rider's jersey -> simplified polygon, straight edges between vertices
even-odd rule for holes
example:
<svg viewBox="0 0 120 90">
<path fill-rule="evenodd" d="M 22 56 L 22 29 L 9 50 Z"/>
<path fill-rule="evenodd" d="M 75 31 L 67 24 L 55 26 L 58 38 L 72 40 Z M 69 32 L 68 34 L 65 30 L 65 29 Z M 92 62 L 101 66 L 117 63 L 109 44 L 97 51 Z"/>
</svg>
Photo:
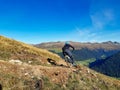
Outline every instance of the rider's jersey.
<svg viewBox="0 0 120 90">
<path fill-rule="evenodd" d="M 74 51 L 74 47 L 73 46 L 69 44 L 65 44 L 63 48 L 62 47 L 63 52 L 70 49 L 71 47 Z"/>
</svg>

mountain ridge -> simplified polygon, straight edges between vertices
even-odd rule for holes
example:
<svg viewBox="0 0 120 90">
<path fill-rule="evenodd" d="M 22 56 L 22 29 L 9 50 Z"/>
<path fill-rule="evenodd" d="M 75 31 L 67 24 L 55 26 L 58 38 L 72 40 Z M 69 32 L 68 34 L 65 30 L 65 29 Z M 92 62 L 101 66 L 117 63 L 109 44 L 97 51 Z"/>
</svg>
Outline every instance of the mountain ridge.
<svg viewBox="0 0 120 90">
<path fill-rule="evenodd" d="M 101 60 L 98 60 L 94 62 L 90 63 L 89 67 L 92 69 L 104 74 L 110 76 L 119 78 L 120 76 L 120 71 L 119 73 L 120 69 L 120 52 L 117 53 L 111 56 Z"/>
<path fill-rule="evenodd" d="M 115 42 L 107 41 L 109 42 L 95 43 L 89 43 L 91 42 L 87 43 L 75 42 L 69 42 L 75 47 L 75 51 L 73 52 L 74 54 L 74 58 L 77 60 L 86 60 L 91 58 L 100 59 L 104 56 L 105 57 L 107 57 L 113 54 L 118 52 L 119 50 L 120 52 L 120 43 L 116 42 Z M 59 55 L 62 57 L 63 57 L 62 54 L 62 50 L 61 50 L 64 45 L 64 42 L 60 42 L 60 41 L 58 42 L 51 42 L 38 44 L 34 45 L 36 47 L 46 49 Z"/>
</svg>

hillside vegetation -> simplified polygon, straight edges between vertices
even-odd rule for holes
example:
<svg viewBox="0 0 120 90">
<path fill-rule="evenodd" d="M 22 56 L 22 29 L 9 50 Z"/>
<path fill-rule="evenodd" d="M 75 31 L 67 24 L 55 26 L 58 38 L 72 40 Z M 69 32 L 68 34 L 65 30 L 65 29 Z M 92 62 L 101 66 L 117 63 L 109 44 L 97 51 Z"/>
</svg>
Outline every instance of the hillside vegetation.
<svg viewBox="0 0 120 90">
<path fill-rule="evenodd" d="M 40 90 L 119 90 L 120 86 L 120 81 L 106 76 L 102 75 L 83 66 L 79 65 L 79 67 L 75 68 L 69 68 L 61 66 L 62 67 L 56 67 L 56 66 L 51 67 L 36 65 L 38 66 L 32 66 L 27 64 L 23 65 L 12 64 L 1 60 L 0 63 L 0 84 L 2 85 L 3 89 L 4 90 L 38 90 L 35 88 L 40 88 Z M 39 84 L 38 82 L 39 80 Z"/>
<path fill-rule="evenodd" d="M 31 64 L 45 64 L 47 63 L 47 59 L 49 58 L 57 61 L 59 61 L 62 59 L 57 55 L 52 53 L 47 51 L 48 50 L 43 49 L 39 49 L 30 45 L 20 42 L 16 41 L 15 40 L 6 38 L 7 37 L 0 36 L 0 59 L 3 60 L 13 60 L 11 59 L 17 60 L 21 60 L 23 62 L 30 62 L 31 60 Z"/>
<path fill-rule="evenodd" d="M 57 55 L 47 51 L 47 50 L 37 48 L 30 45 L 25 44 L 21 42 L 15 41 L 16 40 L 6 38 L 2 36 L 0 36 L 0 51 L 1 49 L 0 56 L 0 90 L 1 88 L 4 90 L 119 90 L 120 88 L 120 81 L 115 79 L 98 73 L 86 67 L 81 65 L 77 65 L 77 67 L 73 67 L 69 68 L 70 67 L 66 66 L 64 61 Z M 55 64 L 51 64 L 48 62 L 48 58 L 51 60 L 53 60 L 52 63 L 55 62 Z"/>
<path fill-rule="evenodd" d="M 105 59 L 95 61 L 95 62 L 90 63 L 89 67 L 97 71 L 110 76 L 120 78 L 120 52 L 118 52 L 118 53 L 111 56 Z"/>
</svg>

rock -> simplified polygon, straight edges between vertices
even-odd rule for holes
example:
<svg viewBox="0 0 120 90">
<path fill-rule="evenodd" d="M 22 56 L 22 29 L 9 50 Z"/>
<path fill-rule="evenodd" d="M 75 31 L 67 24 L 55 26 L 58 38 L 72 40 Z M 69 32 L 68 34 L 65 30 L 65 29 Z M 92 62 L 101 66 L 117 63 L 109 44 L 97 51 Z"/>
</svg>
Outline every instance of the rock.
<svg viewBox="0 0 120 90">
<path fill-rule="evenodd" d="M 1 83 L 0 86 L 0 90 L 3 90 L 2 87 Z"/>
<path fill-rule="evenodd" d="M 43 81 L 41 79 L 37 79 L 39 80 L 36 80 L 35 85 L 35 90 L 43 90 Z"/>
<path fill-rule="evenodd" d="M 15 60 L 11 59 L 13 60 L 9 60 L 9 62 L 15 64 L 22 65 L 23 62 L 19 60 Z"/>
<path fill-rule="evenodd" d="M 33 61 L 28 61 L 29 64 L 33 63 L 31 62 Z"/>
</svg>

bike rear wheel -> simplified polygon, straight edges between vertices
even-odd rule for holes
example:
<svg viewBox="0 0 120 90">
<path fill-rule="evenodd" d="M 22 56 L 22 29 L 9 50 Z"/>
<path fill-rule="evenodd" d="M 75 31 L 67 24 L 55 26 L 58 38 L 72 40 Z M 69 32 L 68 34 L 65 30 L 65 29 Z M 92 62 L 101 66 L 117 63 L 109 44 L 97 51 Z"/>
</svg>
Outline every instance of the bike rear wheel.
<svg viewBox="0 0 120 90">
<path fill-rule="evenodd" d="M 65 55 L 65 61 L 68 67 L 72 67 L 72 65 L 71 61 L 72 61 L 70 57 L 67 55 Z"/>
</svg>

